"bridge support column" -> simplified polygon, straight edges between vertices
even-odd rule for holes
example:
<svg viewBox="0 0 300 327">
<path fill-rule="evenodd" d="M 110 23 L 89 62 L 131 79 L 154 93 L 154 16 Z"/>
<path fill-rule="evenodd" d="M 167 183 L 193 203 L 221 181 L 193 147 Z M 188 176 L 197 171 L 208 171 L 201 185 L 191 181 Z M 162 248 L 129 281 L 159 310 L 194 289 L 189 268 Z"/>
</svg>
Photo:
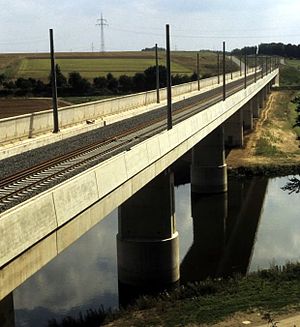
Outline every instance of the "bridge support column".
<svg viewBox="0 0 300 327">
<path fill-rule="evenodd" d="M 10 294 L 0 301 L 0 326 L 3 327 L 14 327 L 15 325 L 14 310 L 13 295 L 12 293 Z"/>
<path fill-rule="evenodd" d="M 251 99 L 252 105 L 253 118 L 258 118 L 260 114 L 259 101 L 258 94 L 256 95 Z"/>
<path fill-rule="evenodd" d="M 277 74 L 273 83 L 273 86 L 278 87 L 279 87 L 280 82 L 279 84 L 280 78 L 279 71 L 278 74 Z"/>
<path fill-rule="evenodd" d="M 168 170 L 166 170 L 149 183 L 119 207 L 119 220 L 117 240 L 118 275 L 119 283 L 128 287 L 138 287 L 145 290 L 155 288 L 170 286 L 179 280 L 179 261 L 178 232 L 176 231 L 175 220 L 174 195 L 174 175 Z"/>
<path fill-rule="evenodd" d="M 250 101 L 244 105 L 242 109 L 243 111 L 243 125 L 246 130 L 252 130 L 253 128 L 253 103 L 250 99 Z"/>
<path fill-rule="evenodd" d="M 223 127 L 218 127 L 195 146 L 192 150 L 191 180 L 191 187 L 193 192 L 202 194 L 226 192 L 227 190 L 227 169 L 225 161 L 224 140 L 224 134 Z"/>
<path fill-rule="evenodd" d="M 267 88 L 267 86 L 265 86 L 262 90 L 262 92 L 264 103 L 266 102 L 268 93 Z"/>
<path fill-rule="evenodd" d="M 260 109 L 264 108 L 264 101 L 263 90 L 262 90 L 256 95 L 258 96 L 258 100 L 259 108 L 262 108 Z"/>
<path fill-rule="evenodd" d="M 224 124 L 225 136 L 225 142 L 226 146 L 231 147 L 242 147 L 244 143 L 243 136 L 243 111 L 244 110 L 240 109 L 228 119 L 227 120 Z"/>
</svg>

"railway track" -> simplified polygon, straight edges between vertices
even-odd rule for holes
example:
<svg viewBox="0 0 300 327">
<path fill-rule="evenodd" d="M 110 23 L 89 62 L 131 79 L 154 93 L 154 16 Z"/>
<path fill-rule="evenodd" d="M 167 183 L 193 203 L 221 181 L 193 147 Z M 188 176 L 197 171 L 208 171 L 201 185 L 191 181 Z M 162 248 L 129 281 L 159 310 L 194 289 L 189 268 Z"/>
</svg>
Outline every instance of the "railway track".
<svg viewBox="0 0 300 327">
<path fill-rule="evenodd" d="M 0 181 L 0 213 L 15 205 L 37 194 L 82 171 L 122 151 L 127 150 L 132 146 L 149 137 L 160 132 L 166 128 L 166 117 L 164 115 L 139 124 L 123 132 L 103 141 L 93 143 L 81 148 L 57 157 L 53 158 L 7 177 Z M 186 105 L 186 100 L 174 104 L 174 108 L 173 124 L 176 124 L 200 111 L 204 110 L 222 99 L 222 86 L 195 97 Z M 229 96 L 238 91 L 244 87 L 244 79 L 227 84 L 227 95 Z M 248 79 L 249 84 L 253 82 L 255 76 L 251 75 Z"/>
</svg>

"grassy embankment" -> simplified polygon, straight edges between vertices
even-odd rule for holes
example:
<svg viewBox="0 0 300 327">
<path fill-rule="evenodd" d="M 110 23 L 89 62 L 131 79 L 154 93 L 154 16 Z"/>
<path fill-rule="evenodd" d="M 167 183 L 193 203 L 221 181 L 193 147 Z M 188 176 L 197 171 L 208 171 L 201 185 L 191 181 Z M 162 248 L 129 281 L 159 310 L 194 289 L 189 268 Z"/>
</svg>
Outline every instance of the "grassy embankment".
<svg viewBox="0 0 300 327">
<path fill-rule="evenodd" d="M 106 323 L 110 326 L 120 326 L 124 327 L 135 326 L 202 326 L 217 323 L 225 319 L 230 319 L 236 312 L 244 320 L 249 320 L 256 323 L 262 323 L 265 318 L 270 316 L 277 319 L 278 315 L 289 312 L 294 312 L 300 308 L 300 264 L 288 264 L 280 269 L 276 267 L 251 274 L 245 277 L 238 276 L 228 279 L 208 280 L 181 287 L 169 293 L 164 293 L 157 297 L 142 297 L 137 300 L 136 304 L 126 310 L 112 313 L 101 310 L 97 312 L 89 312 L 87 318 L 81 318 L 82 322 L 76 324 L 73 319 L 68 318 L 61 324 L 52 322 L 51 326 L 87 326 L 91 327 Z M 237 325 L 234 318 L 232 322 L 225 326 L 241 326 L 241 320 Z"/>
<path fill-rule="evenodd" d="M 296 105 L 290 101 L 300 94 L 297 90 L 273 91 L 266 106 L 261 113 L 261 117 L 257 120 L 255 129 L 245 137 L 245 145 L 243 149 L 238 149 L 232 150 L 227 159 L 228 166 L 234 168 L 231 173 L 245 175 L 266 175 L 275 176 L 293 174 L 300 174 L 300 152 L 298 136 L 299 136 L 299 127 L 294 127 L 297 114 L 296 110 Z"/>
</svg>

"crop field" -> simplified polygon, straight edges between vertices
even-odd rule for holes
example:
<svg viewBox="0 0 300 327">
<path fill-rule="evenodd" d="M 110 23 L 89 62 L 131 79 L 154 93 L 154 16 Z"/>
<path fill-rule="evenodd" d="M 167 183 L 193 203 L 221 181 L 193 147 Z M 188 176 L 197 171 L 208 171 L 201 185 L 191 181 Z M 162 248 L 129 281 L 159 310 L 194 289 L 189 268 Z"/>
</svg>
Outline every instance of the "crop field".
<svg viewBox="0 0 300 327">
<path fill-rule="evenodd" d="M 91 80 L 95 77 L 104 76 L 108 73 L 112 73 L 116 78 L 123 74 L 131 76 L 138 72 L 142 72 L 150 66 L 155 65 L 154 51 L 136 51 L 134 52 L 116 52 L 94 53 L 56 53 L 56 62 L 60 67 L 66 77 L 70 72 L 77 71 L 85 78 Z M 19 77 L 40 79 L 47 82 L 50 71 L 50 61 L 49 54 L 45 53 L 43 54 L 6 54 L 0 55 L 0 72 L 6 73 L 9 78 L 16 79 Z M 174 51 L 171 55 L 172 61 L 171 66 L 172 74 L 192 74 L 196 69 L 196 52 L 190 51 Z M 200 52 L 200 68 L 201 74 L 216 74 L 216 55 L 211 52 L 203 52 Z M 159 63 L 165 66 L 165 52 L 159 52 Z"/>
<path fill-rule="evenodd" d="M 0 119 L 34 112 L 39 111 L 50 109 L 52 108 L 52 100 L 44 98 L 4 98 L 0 100 Z M 60 100 L 58 102 L 58 107 L 62 107 L 70 104 Z"/>
</svg>

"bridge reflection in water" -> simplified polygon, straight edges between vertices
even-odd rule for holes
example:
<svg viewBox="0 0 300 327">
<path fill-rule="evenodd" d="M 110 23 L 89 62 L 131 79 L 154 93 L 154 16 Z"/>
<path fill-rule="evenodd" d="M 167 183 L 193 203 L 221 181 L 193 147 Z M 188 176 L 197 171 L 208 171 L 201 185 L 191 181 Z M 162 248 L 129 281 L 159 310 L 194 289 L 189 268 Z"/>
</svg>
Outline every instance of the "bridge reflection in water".
<svg viewBox="0 0 300 327">
<path fill-rule="evenodd" d="M 255 240 L 256 233 L 267 187 L 267 179 L 255 178 L 250 180 L 229 180 L 227 192 L 217 194 L 203 195 L 192 193 L 191 202 L 193 225 L 193 242 L 182 261 L 180 267 L 180 281 L 173 278 L 172 283 L 163 284 L 157 282 L 160 276 L 156 276 L 151 284 L 148 280 L 143 284 L 140 277 L 135 286 L 133 278 L 129 284 L 119 280 L 119 302 L 124 307 L 140 294 L 148 294 L 163 290 L 166 286 L 170 289 L 177 286 L 179 282 L 183 283 L 202 280 L 208 277 L 228 276 L 237 273 L 245 274 L 247 272 Z M 13 292 L 0 302 L 0 327 L 14 327 L 14 315 Z M 130 214 L 137 212 L 136 218 L 131 215 L 130 219 L 141 219 L 141 212 L 133 209 Z M 170 207 L 166 213 L 173 215 L 172 202 Z M 176 232 L 173 225 L 165 231 Z M 173 192 L 169 192 L 173 202 Z"/>
<path fill-rule="evenodd" d="M 245 275 L 248 270 L 263 205 L 268 182 L 267 178 L 254 178 L 250 180 L 229 180 L 228 192 L 206 195 L 200 195 L 192 192 L 191 203 L 194 236 L 192 245 L 183 259 L 180 266 L 180 284 L 184 284 L 188 282 L 199 281 L 203 280 L 209 277 L 224 277 L 233 275 L 237 273 Z M 169 285 L 156 285 L 152 283 L 126 285 L 119 280 L 119 297 L 120 303 L 123 307 L 132 302 L 135 297 L 142 294 L 151 294 L 163 289 L 176 287 L 179 282 Z"/>
</svg>

